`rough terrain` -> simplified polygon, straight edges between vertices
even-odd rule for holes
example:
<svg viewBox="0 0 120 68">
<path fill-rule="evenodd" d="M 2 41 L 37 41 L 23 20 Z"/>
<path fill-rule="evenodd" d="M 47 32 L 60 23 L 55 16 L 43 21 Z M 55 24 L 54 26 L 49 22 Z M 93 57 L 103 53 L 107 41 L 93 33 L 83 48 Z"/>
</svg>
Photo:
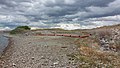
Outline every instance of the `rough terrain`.
<svg viewBox="0 0 120 68">
<path fill-rule="evenodd" d="M 6 49 L 5 48 L 3 56 L 0 59 L 0 68 L 119 68 L 120 66 L 120 25 L 115 25 L 117 26 L 103 27 L 94 29 L 82 30 L 75 30 L 71 31 L 65 30 L 58 30 L 48 29 L 31 31 L 23 34 L 20 34 L 9 36 L 13 38 L 11 40 L 10 38 L 10 43 Z M 84 36 L 89 35 L 91 36 L 83 38 L 73 37 L 69 35 L 69 34 L 71 34 L 77 36 Z M 56 35 L 60 35 L 58 34 L 64 34 L 64 36 L 56 36 Z M 55 36 L 47 36 L 49 35 L 53 35 Z M 69 36 L 68 38 L 68 34 Z"/>
<path fill-rule="evenodd" d="M 76 45 L 74 44 L 74 40 L 76 39 L 66 37 L 62 37 L 56 36 L 58 37 L 50 36 L 52 37 L 48 36 L 43 36 L 45 37 L 41 36 L 14 36 L 12 39 L 13 43 L 11 47 L 6 51 L 5 56 L 2 57 L 4 58 L 1 62 L 1 67 L 4 68 L 74 68 L 78 67 L 79 64 L 76 63 L 74 59 L 70 59 L 67 55 L 71 54 L 77 51 L 76 49 Z"/>
</svg>

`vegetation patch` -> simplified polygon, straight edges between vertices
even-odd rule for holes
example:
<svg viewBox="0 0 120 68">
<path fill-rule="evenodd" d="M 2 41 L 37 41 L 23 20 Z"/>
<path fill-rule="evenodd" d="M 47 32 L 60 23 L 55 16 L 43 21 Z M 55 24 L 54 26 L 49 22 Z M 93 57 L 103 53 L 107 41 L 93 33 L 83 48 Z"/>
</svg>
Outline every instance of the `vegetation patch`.
<svg viewBox="0 0 120 68">
<path fill-rule="evenodd" d="M 10 34 L 19 34 L 24 33 L 30 30 L 31 28 L 28 26 L 19 26 L 17 27 L 10 32 Z"/>
<path fill-rule="evenodd" d="M 102 37 L 108 38 L 114 36 L 114 33 L 112 36 L 113 31 L 111 34 L 107 29 L 107 31 L 104 30 L 100 32 L 99 30 L 99 32 L 95 31 L 96 32 L 98 33 L 92 33 L 92 36 L 87 38 L 81 39 L 76 39 L 75 42 L 77 46 L 78 44 L 78 48 L 79 52 L 78 54 L 72 54 L 71 57 L 72 58 L 76 59 L 80 64 L 79 65 L 80 68 L 103 68 L 101 67 L 106 68 L 119 68 L 120 66 L 120 59 L 119 52 L 108 51 L 104 51 L 100 50 L 101 46 L 99 43 L 101 41 L 97 40 Z M 116 38 L 116 40 L 115 43 L 117 40 Z M 119 48 L 118 46 L 117 48 Z M 116 35 L 117 37 L 117 34 Z M 119 43 L 118 44 L 119 46 Z"/>
</svg>

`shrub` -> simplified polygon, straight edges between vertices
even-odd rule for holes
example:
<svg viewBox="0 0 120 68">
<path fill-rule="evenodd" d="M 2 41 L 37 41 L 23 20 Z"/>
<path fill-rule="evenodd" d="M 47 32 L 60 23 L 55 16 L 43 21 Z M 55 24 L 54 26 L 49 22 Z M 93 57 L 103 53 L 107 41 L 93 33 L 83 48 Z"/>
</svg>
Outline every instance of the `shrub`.
<svg viewBox="0 0 120 68">
<path fill-rule="evenodd" d="M 26 26 L 19 26 L 17 27 L 10 32 L 10 34 L 17 34 L 24 33 L 29 30 L 30 30 L 30 27 Z"/>
<path fill-rule="evenodd" d="M 28 26 L 19 26 L 15 29 L 19 29 L 30 30 L 30 27 Z"/>
</svg>

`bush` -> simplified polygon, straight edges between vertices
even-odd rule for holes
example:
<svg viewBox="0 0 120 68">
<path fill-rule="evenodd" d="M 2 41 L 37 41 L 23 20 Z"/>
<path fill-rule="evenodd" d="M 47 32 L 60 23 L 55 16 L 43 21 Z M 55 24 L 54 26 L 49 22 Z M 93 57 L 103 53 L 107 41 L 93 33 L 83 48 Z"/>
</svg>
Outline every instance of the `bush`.
<svg viewBox="0 0 120 68">
<path fill-rule="evenodd" d="M 17 34 L 24 33 L 29 30 L 30 30 L 30 27 L 26 26 L 19 26 L 17 27 L 9 33 L 12 34 Z"/>
<path fill-rule="evenodd" d="M 30 30 L 30 27 L 28 26 L 19 26 L 15 29 L 19 29 Z"/>
</svg>

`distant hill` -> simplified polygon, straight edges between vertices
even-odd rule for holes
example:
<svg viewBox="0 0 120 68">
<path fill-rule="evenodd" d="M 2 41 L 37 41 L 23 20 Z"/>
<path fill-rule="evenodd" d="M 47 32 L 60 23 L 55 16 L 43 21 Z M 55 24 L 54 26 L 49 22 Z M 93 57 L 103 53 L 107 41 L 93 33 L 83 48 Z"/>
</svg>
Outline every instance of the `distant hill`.
<svg viewBox="0 0 120 68">
<path fill-rule="evenodd" d="M 100 27 L 96 28 L 93 29 L 104 29 L 107 28 L 105 29 L 112 28 L 116 28 L 120 29 L 120 24 L 117 24 L 117 25 L 105 26 Z"/>
</svg>

